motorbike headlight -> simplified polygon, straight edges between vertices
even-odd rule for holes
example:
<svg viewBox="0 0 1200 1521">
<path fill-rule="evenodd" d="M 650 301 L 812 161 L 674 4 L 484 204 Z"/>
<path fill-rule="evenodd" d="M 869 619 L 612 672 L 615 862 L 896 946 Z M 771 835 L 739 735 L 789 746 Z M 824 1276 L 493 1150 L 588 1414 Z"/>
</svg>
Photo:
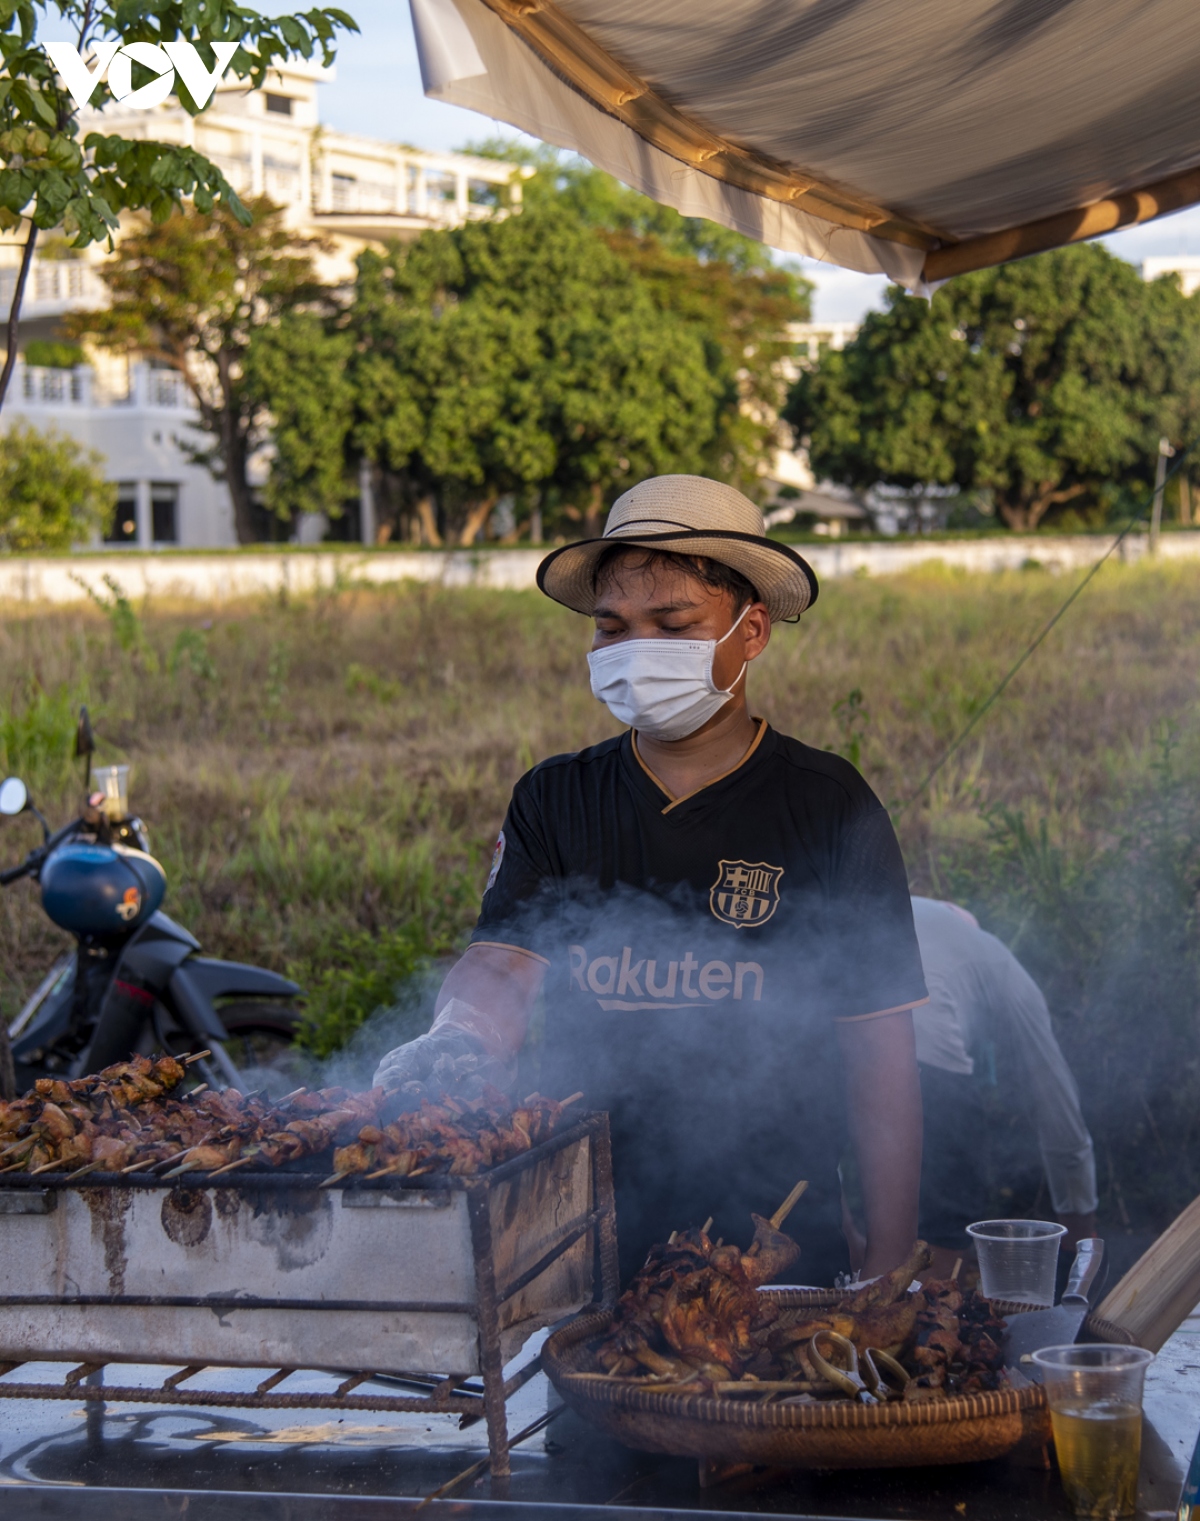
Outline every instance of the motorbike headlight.
<svg viewBox="0 0 1200 1521">
<path fill-rule="evenodd" d="M 92 768 L 92 783 L 103 796 L 102 808 L 107 818 L 112 822 L 119 822 L 129 816 L 128 789 L 130 768 L 129 764 L 116 764 Z"/>
</svg>

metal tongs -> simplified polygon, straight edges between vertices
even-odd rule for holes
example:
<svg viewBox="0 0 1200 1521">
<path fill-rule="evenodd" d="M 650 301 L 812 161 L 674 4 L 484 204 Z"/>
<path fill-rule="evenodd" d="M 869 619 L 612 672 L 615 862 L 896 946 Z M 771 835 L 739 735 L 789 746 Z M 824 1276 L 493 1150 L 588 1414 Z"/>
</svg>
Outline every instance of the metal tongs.
<svg viewBox="0 0 1200 1521">
<path fill-rule="evenodd" d="M 809 1344 L 809 1352 L 813 1365 L 823 1378 L 849 1397 L 867 1405 L 885 1403 L 891 1399 L 902 1398 L 911 1376 L 897 1359 L 882 1349 L 869 1348 L 864 1351 L 861 1366 L 857 1349 L 847 1337 L 830 1330 L 820 1330 L 813 1335 Z M 830 1344 L 829 1356 L 823 1355 L 817 1343 L 823 1339 Z"/>
</svg>

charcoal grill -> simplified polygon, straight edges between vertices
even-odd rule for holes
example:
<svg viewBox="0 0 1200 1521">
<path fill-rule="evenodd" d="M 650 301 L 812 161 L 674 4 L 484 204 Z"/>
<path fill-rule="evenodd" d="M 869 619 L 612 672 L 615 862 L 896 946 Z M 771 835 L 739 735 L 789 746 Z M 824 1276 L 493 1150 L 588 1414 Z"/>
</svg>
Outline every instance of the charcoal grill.
<svg viewBox="0 0 1200 1521">
<path fill-rule="evenodd" d="M 289 1408 L 457 1412 L 465 1423 L 485 1417 L 494 1472 L 508 1472 L 506 1401 L 540 1366 L 536 1358 L 506 1382 L 502 1370 L 535 1332 L 589 1305 L 613 1306 L 618 1290 L 615 1217 L 607 1114 L 588 1115 L 529 1151 L 474 1177 L 348 1178 L 322 1188 L 325 1173 L 277 1171 L 167 1181 L 142 1175 L 92 1173 L 75 1184 L 55 1174 L 0 1176 L 0 1397 Z M 201 1368 L 269 1369 L 255 1393 L 190 1390 L 184 1385 Z M 167 1364 L 177 1369 L 158 1390 L 94 1382 L 109 1363 Z M 331 1395 L 291 1394 L 277 1387 L 301 1368 L 347 1375 Z M 27 1362 L 76 1364 L 60 1384 L 11 1382 L 7 1376 Z M 404 1395 L 354 1392 L 375 1373 L 405 1382 Z"/>
</svg>

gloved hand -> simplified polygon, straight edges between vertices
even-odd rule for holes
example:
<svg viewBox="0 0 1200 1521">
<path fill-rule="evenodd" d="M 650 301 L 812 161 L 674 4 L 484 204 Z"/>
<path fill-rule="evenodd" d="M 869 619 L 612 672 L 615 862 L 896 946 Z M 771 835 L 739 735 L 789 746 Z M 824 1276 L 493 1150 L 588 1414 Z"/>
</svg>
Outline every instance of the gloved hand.
<svg viewBox="0 0 1200 1521">
<path fill-rule="evenodd" d="M 467 1099 L 481 1098 L 485 1084 L 506 1091 L 516 1079 L 516 1064 L 492 1056 L 478 1036 L 452 1026 L 442 1025 L 406 1044 L 394 1049 L 383 1058 L 373 1078 L 373 1086 L 382 1087 L 390 1094 L 403 1096 L 414 1107 L 425 1099 L 434 1101 L 448 1093 Z"/>
</svg>

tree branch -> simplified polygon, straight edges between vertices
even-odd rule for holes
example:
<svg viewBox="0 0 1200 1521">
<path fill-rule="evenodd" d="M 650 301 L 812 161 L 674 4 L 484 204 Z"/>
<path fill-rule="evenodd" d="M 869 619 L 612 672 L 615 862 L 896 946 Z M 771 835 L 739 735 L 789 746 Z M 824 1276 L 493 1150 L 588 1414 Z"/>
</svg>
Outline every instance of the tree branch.
<svg viewBox="0 0 1200 1521">
<path fill-rule="evenodd" d="M 0 408 L 3 407 L 9 382 L 16 364 L 19 316 L 37 237 L 38 227 L 31 220 L 30 229 L 23 253 L 7 324 L 6 340 L 7 350 L 3 368 L 0 372 Z"/>
<path fill-rule="evenodd" d="M 1045 490 L 1033 500 L 1028 509 L 1029 527 L 1035 530 L 1051 507 L 1073 499 L 1086 492 L 1089 488 L 1084 484 L 1077 484 L 1070 487 L 1057 490 Z"/>
<path fill-rule="evenodd" d="M 92 0 L 86 0 L 82 16 L 76 48 L 82 57 L 87 32 L 92 18 Z"/>
</svg>

